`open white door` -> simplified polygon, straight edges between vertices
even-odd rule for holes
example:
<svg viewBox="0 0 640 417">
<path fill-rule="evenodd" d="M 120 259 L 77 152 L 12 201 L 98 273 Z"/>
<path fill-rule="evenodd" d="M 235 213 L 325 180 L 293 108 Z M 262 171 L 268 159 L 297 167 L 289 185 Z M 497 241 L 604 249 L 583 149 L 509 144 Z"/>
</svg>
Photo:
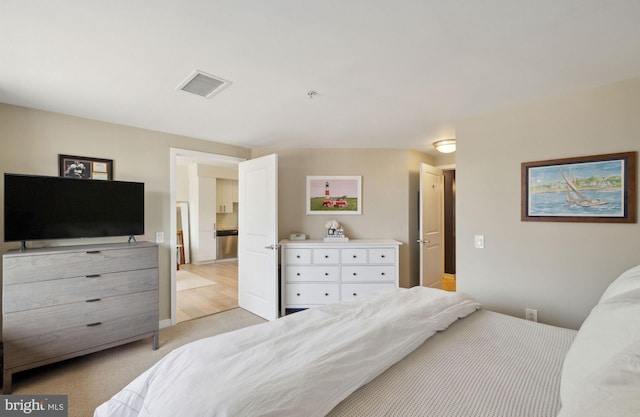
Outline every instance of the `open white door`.
<svg viewBox="0 0 640 417">
<path fill-rule="evenodd" d="M 420 246 L 420 286 L 442 288 L 443 264 L 443 219 L 444 177 L 441 169 L 435 168 L 421 162 L 420 171 L 420 238 L 417 242 Z"/>
<path fill-rule="evenodd" d="M 279 299 L 278 280 L 278 250 L 277 167 L 277 155 L 273 154 L 239 163 L 238 198 L 238 298 L 239 306 L 268 320 L 275 320 L 278 316 Z"/>
</svg>

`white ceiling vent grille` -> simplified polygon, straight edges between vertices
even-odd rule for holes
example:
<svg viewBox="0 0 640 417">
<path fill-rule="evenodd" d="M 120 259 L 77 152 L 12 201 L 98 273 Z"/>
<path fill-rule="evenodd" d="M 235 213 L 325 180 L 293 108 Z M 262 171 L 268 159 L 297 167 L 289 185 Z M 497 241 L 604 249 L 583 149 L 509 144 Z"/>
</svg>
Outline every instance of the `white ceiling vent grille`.
<svg viewBox="0 0 640 417">
<path fill-rule="evenodd" d="M 223 79 L 203 72 L 195 69 L 176 89 L 189 92 L 209 99 L 230 85 L 231 82 Z"/>
</svg>

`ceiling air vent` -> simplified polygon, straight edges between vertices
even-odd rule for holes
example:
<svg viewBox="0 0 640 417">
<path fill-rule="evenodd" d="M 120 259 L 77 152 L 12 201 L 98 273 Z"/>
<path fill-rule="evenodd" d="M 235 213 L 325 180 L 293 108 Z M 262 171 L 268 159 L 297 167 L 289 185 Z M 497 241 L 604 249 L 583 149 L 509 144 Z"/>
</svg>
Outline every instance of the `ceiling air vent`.
<svg viewBox="0 0 640 417">
<path fill-rule="evenodd" d="M 232 82 L 222 79 L 195 69 L 176 89 L 189 92 L 209 99 L 230 85 Z"/>
</svg>

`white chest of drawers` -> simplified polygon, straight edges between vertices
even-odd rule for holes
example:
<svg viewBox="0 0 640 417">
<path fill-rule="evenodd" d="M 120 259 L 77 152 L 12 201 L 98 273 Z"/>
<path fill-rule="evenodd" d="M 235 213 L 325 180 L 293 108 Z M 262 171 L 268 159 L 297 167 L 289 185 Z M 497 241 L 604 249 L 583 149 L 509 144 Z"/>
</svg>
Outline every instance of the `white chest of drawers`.
<svg viewBox="0 0 640 417">
<path fill-rule="evenodd" d="M 155 243 L 141 242 L 134 245 L 122 244 L 89 245 L 10 251 L 3 255 L 3 341 L 4 349 L 3 392 L 10 393 L 13 373 L 152 336 L 152 348 L 157 349 L 159 320 L 158 299 L 158 249 Z"/>
<path fill-rule="evenodd" d="M 280 242 L 281 250 L 281 273 L 282 277 L 281 294 L 281 315 L 285 315 L 287 309 L 301 309 L 356 298 L 372 291 L 387 287 L 397 287 L 399 283 L 399 241 L 389 239 L 383 240 L 375 240 L 355 239 L 348 242 L 328 243 L 318 240 L 294 241 L 284 240 Z"/>
</svg>

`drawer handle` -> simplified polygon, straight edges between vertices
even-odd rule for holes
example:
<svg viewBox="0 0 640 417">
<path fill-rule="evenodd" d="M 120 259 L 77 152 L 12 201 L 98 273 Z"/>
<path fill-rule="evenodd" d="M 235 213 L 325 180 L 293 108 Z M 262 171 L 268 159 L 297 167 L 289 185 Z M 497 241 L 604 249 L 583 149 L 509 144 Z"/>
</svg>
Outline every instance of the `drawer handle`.
<svg viewBox="0 0 640 417">
<path fill-rule="evenodd" d="M 353 295 L 353 296 L 357 296 L 358 294 L 354 292 Z"/>
<path fill-rule="evenodd" d="M 98 250 L 94 251 L 88 251 L 85 253 L 90 254 L 97 254 L 102 252 Z"/>
<path fill-rule="evenodd" d="M 296 276 L 300 276 L 301 275 L 298 271 L 298 273 L 296 273 Z"/>
<path fill-rule="evenodd" d="M 296 296 L 300 296 L 301 294 L 300 293 L 296 293 Z"/>
<path fill-rule="evenodd" d="M 85 301 L 89 303 L 92 302 L 96 302 L 102 300 L 99 298 L 94 298 L 96 299 L 90 299 Z"/>
<path fill-rule="evenodd" d="M 381 255 L 381 258 L 385 258 L 386 257 L 383 253 L 383 255 Z"/>
<path fill-rule="evenodd" d="M 296 255 L 296 259 L 297 257 L 299 260 L 300 256 L 301 255 Z"/>
<path fill-rule="evenodd" d="M 382 272 L 381 275 L 384 276 L 386 275 L 385 272 Z"/>
<path fill-rule="evenodd" d="M 330 257 L 327 255 L 325 255 L 324 258 L 327 259 Z"/>
<path fill-rule="evenodd" d="M 329 293 L 326 293 L 323 295 L 328 296 L 329 296 Z"/>
<path fill-rule="evenodd" d="M 100 277 L 100 274 L 89 274 L 91 275 L 87 275 L 86 278 L 95 278 Z"/>
<path fill-rule="evenodd" d="M 324 276 L 325 274 L 325 276 L 329 276 L 329 273 L 325 272 Z"/>
<path fill-rule="evenodd" d="M 357 255 L 353 255 L 354 260 L 356 257 L 357 259 Z"/>
<path fill-rule="evenodd" d="M 93 323 L 88 324 L 85 326 L 89 327 L 93 327 L 103 324 L 100 322 L 95 322 Z"/>
<path fill-rule="evenodd" d="M 356 276 L 357 276 L 357 273 L 355 272 L 351 275 Z"/>
</svg>

